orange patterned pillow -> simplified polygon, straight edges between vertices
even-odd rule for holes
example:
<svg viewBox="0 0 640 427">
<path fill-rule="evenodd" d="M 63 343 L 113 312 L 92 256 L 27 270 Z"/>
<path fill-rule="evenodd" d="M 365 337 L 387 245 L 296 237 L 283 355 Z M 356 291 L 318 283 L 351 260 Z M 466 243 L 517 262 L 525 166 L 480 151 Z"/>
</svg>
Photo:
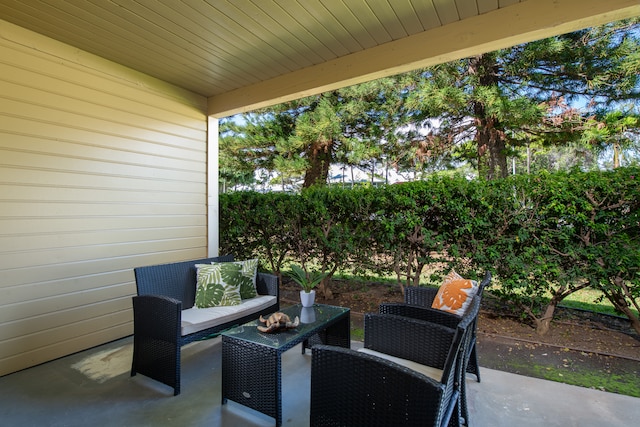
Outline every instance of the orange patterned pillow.
<svg viewBox="0 0 640 427">
<path fill-rule="evenodd" d="M 436 295 L 432 304 L 432 308 L 438 309 L 459 315 L 463 315 L 470 304 L 472 299 L 478 291 L 477 282 L 463 278 L 453 270 L 445 277 L 445 278 Z"/>
</svg>

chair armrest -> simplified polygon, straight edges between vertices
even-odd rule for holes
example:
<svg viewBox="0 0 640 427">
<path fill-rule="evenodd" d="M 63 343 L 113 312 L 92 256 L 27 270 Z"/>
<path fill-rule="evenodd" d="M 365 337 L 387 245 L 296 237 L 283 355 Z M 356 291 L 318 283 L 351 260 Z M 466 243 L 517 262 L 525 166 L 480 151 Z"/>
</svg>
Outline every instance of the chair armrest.
<svg viewBox="0 0 640 427">
<path fill-rule="evenodd" d="M 278 297 L 279 301 L 279 281 L 278 276 L 271 274 L 258 272 L 260 273 L 257 273 L 256 282 L 257 293 L 261 295 L 272 295 Z"/>
<path fill-rule="evenodd" d="M 488 271 L 486 271 L 482 281 L 481 282 L 480 281 L 478 295 L 482 295 L 484 288 L 490 285 L 492 277 L 491 273 Z"/>
<path fill-rule="evenodd" d="M 379 314 L 391 314 L 401 316 L 409 317 L 443 325 L 455 329 L 463 317 L 441 310 L 420 306 L 397 303 L 384 303 L 379 306 Z"/>
<path fill-rule="evenodd" d="M 422 374 L 381 358 L 352 350 L 333 346 L 317 345 L 312 348 L 310 425 L 317 425 L 436 425 L 437 421 L 443 418 L 442 414 L 446 407 L 444 388 L 440 383 Z"/>
<path fill-rule="evenodd" d="M 438 291 L 438 288 L 426 287 L 406 287 L 405 292 L 404 302 L 407 304 L 422 306 L 427 307 L 431 307 L 432 304 Z"/>
<path fill-rule="evenodd" d="M 169 342 L 178 342 L 181 334 L 181 317 L 182 303 L 175 299 L 165 296 L 151 295 L 133 296 L 134 334 L 134 339 L 138 339 L 141 337 Z"/>
<path fill-rule="evenodd" d="M 371 313 L 365 314 L 364 325 L 364 347 L 387 354 L 416 362 L 425 365 L 441 369 L 444 367 L 455 335 L 456 329 L 439 324 L 407 317 L 388 314 L 376 314 Z"/>
</svg>

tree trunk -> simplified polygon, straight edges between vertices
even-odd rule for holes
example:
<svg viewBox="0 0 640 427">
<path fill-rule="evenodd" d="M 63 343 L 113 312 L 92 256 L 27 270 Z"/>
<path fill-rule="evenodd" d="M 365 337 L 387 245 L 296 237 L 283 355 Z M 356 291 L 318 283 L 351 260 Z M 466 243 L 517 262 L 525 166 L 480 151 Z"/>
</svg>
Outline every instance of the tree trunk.
<svg viewBox="0 0 640 427">
<path fill-rule="evenodd" d="M 618 304 L 620 303 L 615 302 L 610 299 L 610 300 L 614 305 L 617 309 L 627 316 L 631 325 L 636 332 L 640 335 L 640 319 L 629 307 L 626 303 Z"/>
<path fill-rule="evenodd" d="M 627 307 L 627 308 L 623 310 L 624 314 L 627 315 L 631 325 L 638 335 L 639 333 L 640 335 L 640 318 L 636 316 L 634 312 L 632 311 Z"/>
<path fill-rule="evenodd" d="M 613 168 L 619 168 L 620 166 L 620 153 L 621 149 L 619 143 L 614 143 L 613 146 Z"/>
<path fill-rule="evenodd" d="M 542 318 L 536 319 L 536 334 L 543 336 L 547 334 L 550 328 L 553 317 L 557 304 L 552 300 L 545 310 L 544 314 Z"/>
<path fill-rule="evenodd" d="M 505 140 L 499 135 L 499 131 L 495 128 L 498 120 L 490 117 L 481 118 L 476 116 L 476 122 L 477 132 L 476 136 L 478 159 L 478 169 L 480 176 L 490 180 L 498 178 L 505 178 L 508 174 L 507 158 L 505 152 Z M 484 110 L 484 107 L 480 107 L 475 110 L 481 109 Z"/>
<path fill-rule="evenodd" d="M 303 188 L 307 188 L 315 184 L 326 184 L 332 157 L 333 145 L 333 141 L 317 141 L 310 149 L 308 155 L 308 159 L 310 166 L 306 171 L 303 186 Z"/>
<path fill-rule="evenodd" d="M 477 100 L 472 103 L 475 117 L 478 168 L 479 175 L 487 179 L 503 178 L 508 175 L 506 149 L 504 134 L 501 129 L 501 125 L 497 117 L 489 115 L 483 101 Z M 491 54 L 483 54 L 470 59 L 469 72 L 476 75 L 478 80 L 478 87 L 498 87 L 497 67 L 494 58 Z"/>
<path fill-rule="evenodd" d="M 638 334 L 640 334 L 640 319 L 631 308 L 627 302 L 624 291 L 616 290 L 611 291 L 603 291 L 606 297 L 612 304 L 615 308 L 621 312 L 626 315 L 629 320 L 631 325 Z M 614 283 L 621 288 L 623 282 L 621 278 L 615 278 Z M 631 299 L 633 298 L 630 294 L 629 297 Z M 635 304 L 637 309 L 638 304 Z"/>
<path fill-rule="evenodd" d="M 331 289 L 329 283 L 331 279 L 330 277 L 326 277 L 319 283 L 318 288 L 318 292 L 322 293 L 323 297 L 327 299 L 329 299 L 333 298 L 333 294 Z"/>
</svg>

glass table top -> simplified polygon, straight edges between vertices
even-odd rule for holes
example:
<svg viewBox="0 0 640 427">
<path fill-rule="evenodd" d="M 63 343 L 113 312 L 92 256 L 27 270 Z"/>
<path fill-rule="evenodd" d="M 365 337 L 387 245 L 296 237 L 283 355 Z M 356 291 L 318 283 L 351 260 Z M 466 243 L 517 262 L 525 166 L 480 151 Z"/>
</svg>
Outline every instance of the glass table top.
<svg viewBox="0 0 640 427">
<path fill-rule="evenodd" d="M 273 333 L 266 333 L 258 330 L 256 326 L 265 325 L 258 320 L 249 322 L 245 324 L 228 330 L 221 333 L 221 335 L 252 342 L 277 349 L 284 347 L 289 347 L 292 342 L 300 342 L 301 336 L 310 336 L 341 316 L 349 312 L 349 308 L 319 304 L 315 304 L 311 307 L 304 307 L 300 304 L 280 309 L 280 311 L 288 315 L 293 323 L 297 315 L 300 320 L 300 324 L 294 329 L 284 330 Z"/>
</svg>

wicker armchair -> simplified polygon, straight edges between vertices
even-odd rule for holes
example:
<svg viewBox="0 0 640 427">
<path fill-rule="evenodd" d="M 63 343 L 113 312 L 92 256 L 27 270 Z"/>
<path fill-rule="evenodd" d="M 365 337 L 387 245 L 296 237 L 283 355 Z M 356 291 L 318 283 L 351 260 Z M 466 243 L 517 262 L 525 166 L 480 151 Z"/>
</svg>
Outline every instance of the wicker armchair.
<svg viewBox="0 0 640 427">
<path fill-rule="evenodd" d="M 460 359 L 465 356 L 461 350 L 465 332 L 463 328 L 447 331 L 452 333 L 452 339 L 449 343 L 440 378 L 436 379 L 386 359 L 354 350 L 322 345 L 313 346 L 312 353 L 310 426 L 429 426 L 440 427 L 447 426 L 456 410 L 459 399 L 459 371 Z M 450 329 L 435 324 L 436 329 Z"/>
<path fill-rule="evenodd" d="M 402 315 L 394 314 L 366 314 L 365 319 L 365 348 L 423 365 L 441 369 L 445 362 L 456 330 L 463 330 L 461 354 L 457 361 L 457 386 L 460 393 L 456 415 L 452 419 L 450 424 L 456 426 L 464 424 L 468 426 L 469 415 L 466 397 L 466 385 L 465 376 L 473 350 L 475 339 L 475 332 L 481 299 L 481 295 L 477 294 L 473 299 L 464 317 L 454 316 L 441 311 L 403 304 L 395 305 L 386 305 L 395 308 L 399 308 Z"/>
<path fill-rule="evenodd" d="M 386 314 L 392 314 L 420 319 L 444 325 L 455 329 L 462 317 L 436 309 L 432 309 L 431 306 L 438 290 L 437 288 L 415 287 L 408 287 L 405 291 L 405 300 L 404 304 L 385 303 L 380 305 L 379 309 L 379 313 Z M 467 368 L 467 372 L 475 375 L 478 382 L 481 381 L 476 347 L 477 333 L 477 315 L 473 322 L 472 329 L 472 336 L 469 345 L 469 362 Z M 477 294 L 481 299 L 485 286 L 488 286 L 491 280 L 491 273 L 487 271 L 479 286 Z"/>
</svg>

